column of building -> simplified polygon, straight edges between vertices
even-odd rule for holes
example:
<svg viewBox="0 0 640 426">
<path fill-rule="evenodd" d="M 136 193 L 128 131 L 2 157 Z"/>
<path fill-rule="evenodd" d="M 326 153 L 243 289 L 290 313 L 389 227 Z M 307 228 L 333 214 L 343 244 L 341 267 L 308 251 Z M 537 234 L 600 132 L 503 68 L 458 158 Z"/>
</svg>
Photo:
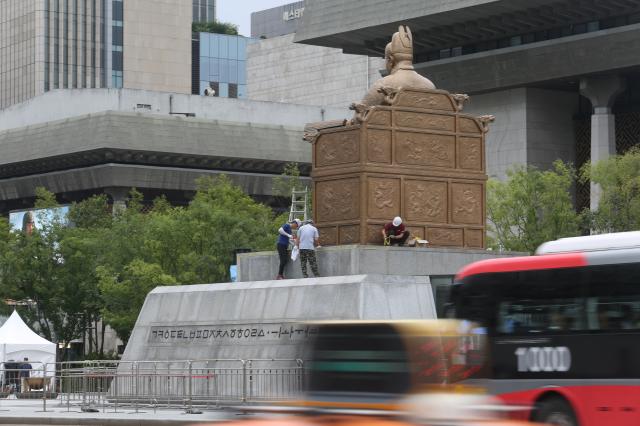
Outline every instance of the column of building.
<svg viewBox="0 0 640 426">
<path fill-rule="evenodd" d="M 591 101 L 593 112 L 591 119 L 591 162 L 595 163 L 616 154 L 615 116 L 612 112 L 613 105 L 618 95 L 624 91 L 625 87 L 625 81 L 619 76 L 613 75 L 611 76 L 602 76 L 585 78 L 580 81 L 580 93 Z M 591 187 L 590 207 L 592 211 L 597 211 L 602 193 L 601 188 L 592 182 Z"/>
</svg>

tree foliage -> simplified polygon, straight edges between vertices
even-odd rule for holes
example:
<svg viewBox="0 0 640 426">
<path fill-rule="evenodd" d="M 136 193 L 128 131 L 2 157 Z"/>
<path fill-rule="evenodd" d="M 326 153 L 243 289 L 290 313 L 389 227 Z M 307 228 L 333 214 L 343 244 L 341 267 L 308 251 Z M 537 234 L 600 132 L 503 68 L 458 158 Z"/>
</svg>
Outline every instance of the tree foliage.
<svg viewBox="0 0 640 426">
<path fill-rule="evenodd" d="M 100 279 L 99 287 L 104 296 L 104 305 L 103 309 L 104 319 L 116 332 L 125 343 L 129 338 L 147 294 L 157 286 L 172 285 L 176 284 L 175 278 L 163 272 L 159 265 L 147 263 L 139 259 L 135 259 L 126 266 L 119 275 L 99 265 L 97 272 Z"/>
<path fill-rule="evenodd" d="M 101 351 L 103 346 L 97 340 L 97 326 L 100 319 L 112 326 L 122 340 L 127 341 L 148 291 L 157 286 L 168 285 L 225 282 L 229 280 L 229 268 L 237 248 L 264 250 L 272 247 L 281 218 L 276 218 L 269 207 L 257 203 L 224 176 L 217 179 L 203 178 L 198 181 L 198 191 L 188 207 L 172 207 L 163 197 L 155 200 L 150 211 L 144 211 L 142 195 L 134 189 L 130 193 L 126 208 L 113 211 L 105 196 L 95 196 L 71 206 L 68 215 L 70 226 L 49 213 L 41 218 L 42 225 L 29 234 L 10 230 L 7 220 L 0 220 L 0 298 L 29 301 L 21 310 L 21 315 L 47 338 L 56 342 L 67 343 L 89 330 L 94 350 Z M 42 208 L 56 207 L 55 196 L 39 188 L 37 205 Z"/>
<path fill-rule="evenodd" d="M 294 162 L 290 162 L 285 165 L 283 172 L 281 175 L 274 177 L 272 188 L 274 195 L 283 197 L 290 201 L 293 190 L 299 191 L 303 191 L 308 188 L 302 180 L 298 163 Z M 307 200 L 307 209 L 310 217 L 312 217 L 312 207 L 313 209 L 311 191 L 309 191 L 309 196 Z"/>
<path fill-rule="evenodd" d="M 294 162 L 286 163 L 282 174 L 273 178 L 273 183 L 272 188 L 274 195 L 290 198 L 293 190 L 301 191 L 305 189 L 305 186 L 301 179 L 301 175 L 298 163 Z"/>
<path fill-rule="evenodd" d="M 625 154 L 613 156 L 594 164 L 587 164 L 583 167 L 581 178 L 585 181 L 590 181 L 601 186 L 602 194 L 597 211 L 588 214 L 590 226 L 593 231 L 601 233 L 608 232 L 619 232 L 636 230 L 640 229 L 640 147 L 634 147 Z"/>
<path fill-rule="evenodd" d="M 82 260 L 77 263 L 74 254 L 78 252 L 84 257 L 91 255 L 85 247 L 71 249 L 72 241 L 65 242 L 65 235 L 68 229 L 56 209 L 47 212 L 39 212 L 39 220 L 40 226 L 29 233 L 13 232 L 2 226 L 2 244 L 0 256 L 0 297 L 24 302 L 19 311 L 25 320 L 35 326 L 45 338 L 66 344 L 81 334 L 83 327 L 83 314 L 90 307 L 86 304 L 94 293 L 83 277 L 87 271 Z M 55 200 L 55 196 L 42 188 L 37 188 L 36 208 L 54 209 L 58 206 Z"/>
<path fill-rule="evenodd" d="M 238 35 L 238 26 L 234 24 L 225 22 L 216 22 L 196 22 L 192 23 L 192 32 L 195 33 L 203 32 L 220 34 L 233 35 Z"/>
<path fill-rule="evenodd" d="M 541 243 L 558 238 L 578 235 L 580 219 L 573 206 L 570 190 L 575 180 L 575 170 L 558 160 L 553 165 L 553 169 L 544 171 L 531 167 L 517 167 L 507 171 L 507 181 L 490 180 L 488 184 L 487 199 L 487 208 L 490 236 L 490 246 L 497 249 L 528 252 L 533 253 Z"/>
</svg>

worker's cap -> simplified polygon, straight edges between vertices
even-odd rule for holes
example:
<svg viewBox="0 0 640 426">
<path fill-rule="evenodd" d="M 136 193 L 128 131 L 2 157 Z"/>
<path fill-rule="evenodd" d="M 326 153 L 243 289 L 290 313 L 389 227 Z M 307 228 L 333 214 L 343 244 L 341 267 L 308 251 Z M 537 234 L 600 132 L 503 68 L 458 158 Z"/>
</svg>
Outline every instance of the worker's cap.
<svg viewBox="0 0 640 426">
<path fill-rule="evenodd" d="M 398 216 L 394 218 L 392 222 L 393 226 L 397 226 L 396 227 L 402 224 L 402 220 L 401 217 Z"/>
<path fill-rule="evenodd" d="M 297 219 L 293 219 L 290 223 L 295 223 L 299 226 L 300 226 L 302 222 L 300 221 L 302 220 L 295 218 Z"/>
</svg>

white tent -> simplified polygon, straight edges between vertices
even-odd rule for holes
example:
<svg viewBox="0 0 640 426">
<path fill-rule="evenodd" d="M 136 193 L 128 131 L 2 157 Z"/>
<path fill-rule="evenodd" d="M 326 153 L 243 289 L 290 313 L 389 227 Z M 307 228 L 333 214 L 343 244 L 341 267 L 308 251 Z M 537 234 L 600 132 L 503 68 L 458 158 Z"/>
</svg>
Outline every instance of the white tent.
<svg viewBox="0 0 640 426">
<path fill-rule="evenodd" d="M 55 372 L 56 350 L 56 345 L 40 336 L 28 327 L 15 310 L 0 329 L 0 362 L 5 363 L 13 361 L 21 363 L 26 356 L 32 366 L 31 376 L 42 376 L 46 367 L 47 375 L 52 376 Z"/>
</svg>

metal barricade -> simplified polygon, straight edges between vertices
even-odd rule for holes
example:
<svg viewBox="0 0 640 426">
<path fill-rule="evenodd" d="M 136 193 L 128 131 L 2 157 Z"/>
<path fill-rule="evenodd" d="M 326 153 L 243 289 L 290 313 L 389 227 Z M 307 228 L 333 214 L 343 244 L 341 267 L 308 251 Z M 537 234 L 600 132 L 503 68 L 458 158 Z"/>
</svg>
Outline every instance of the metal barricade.
<svg viewBox="0 0 640 426">
<path fill-rule="evenodd" d="M 183 408 L 187 412 L 197 412 L 197 408 L 212 409 L 232 405 L 277 401 L 298 397 L 304 386 L 304 366 L 301 360 L 264 360 L 212 359 L 210 360 L 158 361 L 99 361 L 63 362 L 39 366 L 44 381 L 48 383 L 47 391 L 32 394 L 43 399 L 43 410 L 47 410 L 47 401 L 52 399 L 67 410 L 79 408 L 84 411 L 117 411 L 121 406 L 137 410 L 141 408 Z M 11 378 L 12 371 L 0 370 L 1 378 Z"/>
<path fill-rule="evenodd" d="M 298 397 L 303 390 L 304 386 L 304 366 L 302 360 L 258 359 L 247 361 L 247 401 L 252 402 L 289 400 Z"/>
</svg>

